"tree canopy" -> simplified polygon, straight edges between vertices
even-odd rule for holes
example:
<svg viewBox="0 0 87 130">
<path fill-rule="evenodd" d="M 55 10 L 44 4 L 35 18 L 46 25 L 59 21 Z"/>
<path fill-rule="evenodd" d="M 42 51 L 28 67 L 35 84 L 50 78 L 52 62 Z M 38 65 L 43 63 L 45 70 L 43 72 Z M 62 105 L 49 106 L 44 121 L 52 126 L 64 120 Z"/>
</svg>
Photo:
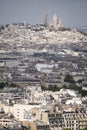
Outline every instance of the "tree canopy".
<svg viewBox="0 0 87 130">
<path fill-rule="evenodd" d="M 67 74 L 66 76 L 65 74 L 64 82 L 75 83 L 75 81 L 71 75 Z"/>
</svg>

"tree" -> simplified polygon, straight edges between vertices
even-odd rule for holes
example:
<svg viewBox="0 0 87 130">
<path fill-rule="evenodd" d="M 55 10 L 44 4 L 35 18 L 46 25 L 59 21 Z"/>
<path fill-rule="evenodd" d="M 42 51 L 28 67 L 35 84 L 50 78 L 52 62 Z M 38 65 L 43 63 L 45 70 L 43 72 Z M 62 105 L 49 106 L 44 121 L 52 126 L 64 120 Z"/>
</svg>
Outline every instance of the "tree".
<svg viewBox="0 0 87 130">
<path fill-rule="evenodd" d="M 58 88 L 57 85 L 49 85 L 48 88 L 49 91 L 54 91 L 52 92 L 59 91 L 60 90 L 59 86 Z"/>
<path fill-rule="evenodd" d="M 68 88 L 70 89 L 74 89 L 74 90 L 78 91 L 78 86 L 74 83 L 69 83 Z"/>
<path fill-rule="evenodd" d="M 69 128 L 63 128 L 63 130 L 72 130 Z"/>
<path fill-rule="evenodd" d="M 6 83 L 2 82 L 0 82 L 0 89 L 3 89 L 5 87 Z"/>
<path fill-rule="evenodd" d="M 65 74 L 64 82 L 75 83 L 75 81 L 71 75 L 67 74 L 66 76 Z"/>
<path fill-rule="evenodd" d="M 46 91 L 48 89 L 43 85 L 41 85 L 41 87 L 42 91 Z"/>
<path fill-rule="evenodd" d="M 67 89 L 67 85 L 64 84 L 62 87 L 62 88 Z"/>
<path fill-rule="evenodd" d="M 87 127 L 84 128 L 80 130 L 87 130 Z"/>
<path fill-rule="evenodd" d="M 15 83 L 11 83 L 10 86 L 11 87 L 16 87 L 17 85 Z"/>
</svg>

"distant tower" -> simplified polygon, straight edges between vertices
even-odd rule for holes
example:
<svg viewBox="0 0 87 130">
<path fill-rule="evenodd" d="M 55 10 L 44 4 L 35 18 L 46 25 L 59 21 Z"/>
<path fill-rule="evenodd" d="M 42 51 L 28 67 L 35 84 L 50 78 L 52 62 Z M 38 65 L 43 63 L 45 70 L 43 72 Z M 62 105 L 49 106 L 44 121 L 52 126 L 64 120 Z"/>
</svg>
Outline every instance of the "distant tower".
<svg viewBox="0 0 87 130">
<path fill-rule="evenodd" d="M 48 22 L 48 17 L 47 13 L 45 13 L 44 18 L 44 25 L 47 26 Z"/>
<path fill-rule="evenodd" d="M 24 23 L 23 21 L 24 26 L 26 26 L 26 21 L 24 19 Z"/>
<path fill-rule="evenodd" d="M 58 29 L 63 27 L 62 23 L 59 19 L 58 24 Z"/>
<path fill-rule="evenodd" d="M 55 28 L 58 24 L 58 18 L 56 14 L 53 16 L 53 24 Z"/>
</svg>

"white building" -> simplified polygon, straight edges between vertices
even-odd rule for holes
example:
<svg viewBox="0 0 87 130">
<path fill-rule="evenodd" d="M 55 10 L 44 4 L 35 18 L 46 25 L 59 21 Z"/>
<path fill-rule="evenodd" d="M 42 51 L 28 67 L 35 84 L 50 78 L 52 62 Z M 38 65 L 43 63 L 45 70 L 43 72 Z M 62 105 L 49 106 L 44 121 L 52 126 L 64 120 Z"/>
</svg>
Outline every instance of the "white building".
<svg viewBox="0 0 87 130">
<path fill-rule="evenodd" d="M 72 130 L 78 130 L 79 126 L 79 122 L 77 116 L 77 114 L 72 112 L 67 112 L 63 113 L 64 118 L 65 128 L 70 128 Z"/>
<path fill-rule="evenodd" d="M 15 104 L 12 106 L 4 106 L 4 108 L 3 108 L 5 112 L 5 113 L 9 113 L 9 112 L 13 114 L 16 119 L 20 121 L 24 121 L 28 120 L 28 116 L 26 119 L 25 113 L 30 111 L 31 109 L 36 107 L 37 108 L 41 107 L 40 106 L 35 104 L 31 105 L 19 104 Z"/>
</svg>

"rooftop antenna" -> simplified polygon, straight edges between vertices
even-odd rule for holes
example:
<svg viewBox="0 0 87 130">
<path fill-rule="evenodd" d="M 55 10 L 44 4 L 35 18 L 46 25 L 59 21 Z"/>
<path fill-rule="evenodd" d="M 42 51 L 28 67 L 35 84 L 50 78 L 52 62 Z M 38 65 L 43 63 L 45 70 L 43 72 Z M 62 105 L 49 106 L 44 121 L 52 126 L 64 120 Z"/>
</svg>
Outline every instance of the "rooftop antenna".
<svg viewBox="0 0 87 130">
<path fill-rule="evenodd" d="M 47 11 L 44 16 L 44 25 L 47 26 L 48 22 L 48 18 Z"/>
</svg>

